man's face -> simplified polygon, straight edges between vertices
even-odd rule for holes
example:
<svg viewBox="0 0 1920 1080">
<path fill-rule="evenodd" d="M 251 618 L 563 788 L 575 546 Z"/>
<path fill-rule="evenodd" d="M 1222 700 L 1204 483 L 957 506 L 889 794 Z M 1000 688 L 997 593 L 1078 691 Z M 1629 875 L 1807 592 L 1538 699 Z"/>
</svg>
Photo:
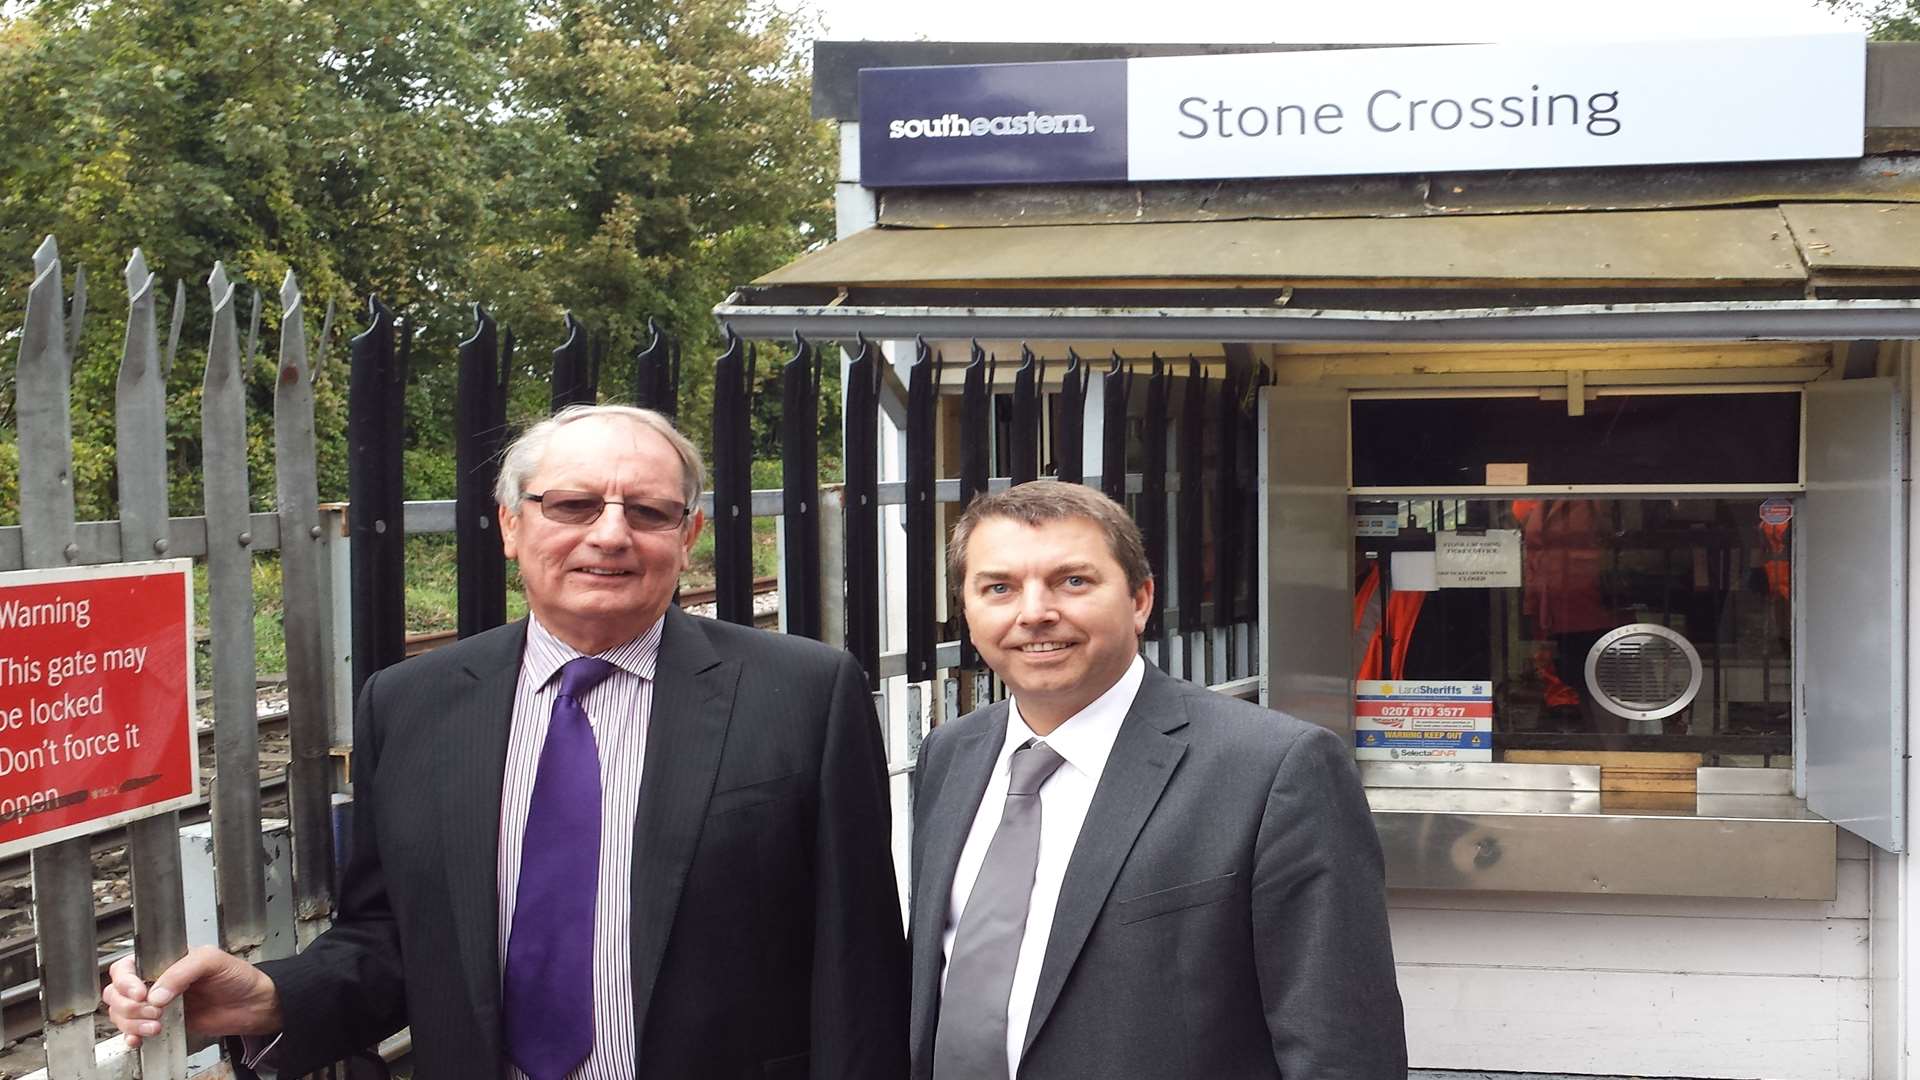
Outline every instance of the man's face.
<svg viewBox="0 0 1920 1080">
<path fill-rule="evenodd" d="M 605 506 L 595 520 L 585 524 L 563 524 L 546 518 L 537 502 L 523 501 L 517 513 L 502 508 L 499 515 L 505 555 L 517 561 L 532 613 L 561 640 L 587 654 L 600 653 L 640 634 L 665 612 L 703 521 L 698 512 L 682 527 L 661 531 L 635 530 L 628 525 L 619 506 Z M 621 418 L 594 418 L 571 423 L 556 431 L 538 468 L 525 484 L 523 495 L 563 490 L 584 493 L 612 502 L 644 498 L 683 504 L 681 464 L 672 447 L 656 432 Z"/>
<path fill-rule="evenodd" d="M 1006 517 L 980 520 L 969 538 L 963 601 L 970 636 L 977 650 L 1017 697 L 1021 715 L 1043 735 L 1099 697 L 1118 680 L 1132 660 L 1152 606 L 1152 580 L 1131 591 L 1099 525 L 1087 518 L 1068 518 L 1033 527 Z"/>
</svg>

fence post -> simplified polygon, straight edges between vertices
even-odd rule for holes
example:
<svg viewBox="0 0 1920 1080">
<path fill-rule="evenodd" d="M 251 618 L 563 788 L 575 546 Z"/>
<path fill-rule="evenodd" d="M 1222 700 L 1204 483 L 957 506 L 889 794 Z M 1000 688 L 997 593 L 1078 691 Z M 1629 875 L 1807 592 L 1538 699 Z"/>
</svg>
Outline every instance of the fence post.
<svg viewBox="0 0 1920 1080">
<path fill-rule="evenodd" d="M 212 798 L 223 947 L 250 957 L 264 941 L 266 930 L 264 877 L 259 836 L 260 808 L 258 734 L 246 410 L 235 309 L 236 291 L 221 263 L 216 263 L 208 282 L 213 314 L 203 386 L 203 453 L 216 759 Z"/>
<path fill-rule="evenodd" d="M 1127 469 L 1126 461 L 1128 397 L 1133 377 L 1116 350 L 1103 382 L 1101 401 L 1103 413 L 1101 429 L 1101 490 L 1113 501 L 1124 506 L 1126 501 Z"/>
<path fill-rule="evenodd" d="M 274 400 L 275 459 L 289 718 L 289 814 L 292 824 L 295 913 L 301 945 L 324 929 L 331 911 L 333 870 L 331 830 L 331 693 L 325 635 L 327 599 L 322 579 L 313 388 L 304 327 L 305 307 L 294 274 L 289 270 L 282 284 L 279 361 Z"/>
<path fill-rule="evenodd" d="M 1203 456 L 1208 380 L 1197 361 L 1190 356 L 1175 439 L 1179 454 L 1177 466 L 1181 484 L 1177 499 L 1177 526 L 1174 532 L 1178 602 L 1177 647 L 1183 677 L 1206 686 L 1204 651 L 1197 640 L 1204 625 L 1202 611 L 1205 597 Z"/>
<path fill-rule="evenodd" d="M 795 334 L 795 354 L 784 364 L 782 421 L 783 533 L 782 611 L 786 632 L 818 640 L 820 636 L 820 565 L 817 396 L 818 388 L 813 347 Z"/>
<path fill-rule="evenodd" d="M 712 431 L 714 560 L 717 619 L 743 625 L 753 625 L 753 600 L 750 415 L 743 381 L 745 347 L 729 326 L 726 330 L 726 348 L 715 364 Z"/>
<path fill-rule="evenodd" d="M 1136 518 L 1143 534 L 1150 567 L 1158 585 L 1145 634 L 1149 645 L 1158 642 L 1162 635 L 1162 616 L 1168 597 L 1168 551 L 1166 490 L 1168 429 L 1168 381 L 1163 361 L 1155 354 L 1147 387 L 1143 436 L 1144 453 L 1142 487 Z M 1166 658 L 1158 657 L 1164 671 Z"/>
<path fill-rule="evenodd" d="M 638 406 L 674 416 L 677 410 L 677 366 L 674 362 L 678 349 L 666 336 L 653 318 L 648 317 L 649 342 L 637 351 L 634 360 L 632 388 L 633 401 Z"/>
<path fill-rule="evenodd" d="M 399 485 L 403 432 L 400 421 L 404 373 L 396 362 L 393 317 L 376 297 L 369 300 L 370 326 L 353 340 L 349 393 L 349 529 L 351 536 L 352 689 L 355 696 L 371 674 L 404 659 L 404 538 L 402 494 Z"/>
<path fill-rule="evenodd" d="M 969 362 L 964 374 L 961 408 L 961 465 L 959 510 L 963 512 L 973 499 L 986 491 L 990 474 L 988 451 L 993 441 L 992 398 L 985 352 L 976 341 L 971 344 Z M 979 657 L 970 640 L 962 613 L 955 613 L 959 648 L 958 667 L 965 671 L 978 673 L 981 667 Z M 962 701 L 962 708 L 969 709 L 986 704 L 986 694 L 977 692 L 983 681 L 977 677 L 972 681 L 976 691 Z"/>
<path fill-rule="evenodd" d="M 61 265 L 55 241 L 50 235 L 34 254 L 35 279 L 29 291 L 16 374 L 16 407 L 20 456 L 20 504 L 24 568 L 72 566 L 78 554 L 71 478 L 69 361 Z M 65 1080 L 94 1076 L 93 1016 L 98 994 L 89 842 L 82 837 L 35 849 L 31 855 L 34 922 L 49 1075 Z"/>
<path fill-rule="evenodd" d="M 905 654 L 906 676 L 911 684 L 933 679 L 939 627 L 936 622 L 937 598 L 935 469 L 936 415 L 935 365 L 925 339 L 916 339 L 914 359 L 908 373 L 905 478 L 905 555 L 907 640 Z"/>
<path fill-rule="evenodd" d="M 1013 486 L 1037 479 L 1040 417 L 1038 379 L 1040 372 L 1034 353 L 1023 343 L 1020 367 L 1016 371 L 1008 442 L 1010 459 L 1006 471 Z"/>
<path fill-rule="evenodd" d="M 1226 681 L 1237 676 L 1228 647 L 1236 631 L 1244 580 L 1239 573 L 1242 523 L 1246 516 L 1238 470 L 1239 424 L 1246 380 L 1230 354 L 1216 403 L 1216 422 L 1213 430 L 1216 463 L 1214 529 L 1214 617 L 1212 621 L 1217 668 L 1215 681 Z"/>
<path fill-rule="evenodd" d="M 510 367 L 500 361 L 496 323 L 481 305 L 474 305 L 475 334 L 458 344 L 459 364 L 455 406 L 457 614 L 458 634 L 462 639 L 506 622 L 506 560 L 496 528 L 497 508 L 493 490 L 500 468 L 500 454 L 504 444 Z"/>
<path fill-rule="evenodd" d="M 550 400 L 552 412 L 557 412 L 569 405 L 581 403 L 592 404 L 596 399 L 592 384 L 593 366 L 591 349 L 584 328 L 570 312 L 565 315 L 566 339 L 553 353 Z"/>
<path fill-rule="evenodd" d="M 153 274 L 149 273 L 142 252 L 136 247 L 124 271 L 129 297 L 128 322 L 116 393 L 116 452 L 121 548 L 126 562 L 162 556 L 167 548 L 168 513 L 165 430 L 165 388 L 158 347 Z M 130 822 L 128 830 L 137 965 L 144 978 L 152 979 L 186 953 L 187 943 L 177 810 Z M 165 1011 L 162 1035 L 142 1040 L 139 1052 L 141 1076 L 155 1080 L 186 1076 L 187 1050 L 182 1009 L 170 1007 Z"/>
<path fill-rule="evenodd" d="M 878 662 L 880 651 L 880 575 L 878 487 L 878 367 L 877 346 L 861 337 L 857 342 L 858 352 L 844 370 L 843 449 L 844 477 L 841 540 L 844 550 L 844 611 L 845 645 L 866 672 L 869 690 L 879 689 Z M 827 589 L 826 595 L 838 601 L 841 594 Z"/>
<path fill-rule="evenodd" d="M 1081 484 L 1084 479 L 1084 441 L 1086 389 L 1087 381 L 1083 363 L 1075 351 L 1069 348 L 1067 366 L 1062 377 L 1062 387 L 1057 398 L 1057 410 L 1054 428 L 1053 451 L 1057 479 L 1068 483 Z"/>
<path fill-rule="evenodd" d="M 1242 472 L 1241 486 L 1247 512 L 1243 517 L 1240 575 L 1244 583 L 1244 591 L 1240 601 L 1240 619 L 1248 625 L 1242 641 L 1242 674 L 1262 675 L 1256 641 L 1259 634 L 1261 595 L 1258 585 L 1266 563 L 1260 538 L 1262 501 L 1266 496 L 1260 469 L 1251 465 Z M 1271 371 L 1260 361 L 1242 406 L 1238 452 L 1247 463 L 1263 461 L 1260 437 L 1259 411 L 1264 389 L 1271 382 Z"/>
</svg>

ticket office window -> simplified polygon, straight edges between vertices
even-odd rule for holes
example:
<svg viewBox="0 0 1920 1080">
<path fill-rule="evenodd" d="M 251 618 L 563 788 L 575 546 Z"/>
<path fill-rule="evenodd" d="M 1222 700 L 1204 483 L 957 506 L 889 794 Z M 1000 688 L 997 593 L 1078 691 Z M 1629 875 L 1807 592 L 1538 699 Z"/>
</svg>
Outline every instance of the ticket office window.
<svg viewBox="0 0 1920 1080">
<path fill-rule="evenodd" d="M 1477 760 L 1522 762 L 1566 759 L 1566 752 L 1650 752 L 1683 755 L 1668 764 L 1791 768 L 1793 748 L 1792 500 L 1783 497 L 1479 496 L 1354 501 L 1356 740 L 1362 758 L 1413 761 Z"/>
<path fill-rule="evenodd" d="M 1804 483 L 1803 396 L 1792 389 L 1622 393 L 1587 402 L 1577 416 L 1564 402 L 1527 396 L 1357 396 L 1351 403 L 1350 489 L 1353 509 L 1355 736 L 1360 758 L 1401 761 L 1620 761 L 1613 754 L 1660 754 L 1657 765 L 1685 772 L 1700 766 L 1793 767 L 1794 746 L 1794 520 Z"/>
</svg>

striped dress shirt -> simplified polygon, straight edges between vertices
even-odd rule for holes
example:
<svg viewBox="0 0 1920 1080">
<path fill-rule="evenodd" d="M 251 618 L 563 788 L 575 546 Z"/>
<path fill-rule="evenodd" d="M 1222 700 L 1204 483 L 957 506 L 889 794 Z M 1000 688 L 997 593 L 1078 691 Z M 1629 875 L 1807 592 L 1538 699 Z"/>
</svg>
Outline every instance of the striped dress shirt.
<svg viewBox="0 0 1920 1080">
<path fill-rule="evenodd" d="M 634 827 L 651 713 L 654 680 L 664 618 L 636 638 L 598 656 L 616 666 L 615 672 L 587 694 L 583 705 L 594 730 L 601 769 L 601 836 L 593 954 L 594 1041 L 590 1055 L 569 1076 L 570 1080 L 626 1080 L 636 1073 L 630 922 Z M 563 664 L 582 655 L 556 638 L 531 616 L 516 690 L 502 791 L 497 859 L 499 954 L 504 969 L 513 921 L 527 813 Z M 524 1074 L 509 1062 L 504 1071 L 509 1080 L 525 1080 Z"/>
</svg>

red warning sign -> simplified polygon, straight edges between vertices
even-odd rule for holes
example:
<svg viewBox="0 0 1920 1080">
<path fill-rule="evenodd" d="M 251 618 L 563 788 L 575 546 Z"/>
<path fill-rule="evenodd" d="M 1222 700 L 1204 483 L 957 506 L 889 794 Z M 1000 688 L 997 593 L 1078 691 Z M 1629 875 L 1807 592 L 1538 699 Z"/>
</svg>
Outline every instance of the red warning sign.
<svg viewBox="0 0 1920 1080">
<path fill-rule="evenodd" d="M 191 803 L 198 792 L 198 764 L 194 741 L 191 564 L 188 560 L 0 573 L 0 858 Z"/>
</svg>

